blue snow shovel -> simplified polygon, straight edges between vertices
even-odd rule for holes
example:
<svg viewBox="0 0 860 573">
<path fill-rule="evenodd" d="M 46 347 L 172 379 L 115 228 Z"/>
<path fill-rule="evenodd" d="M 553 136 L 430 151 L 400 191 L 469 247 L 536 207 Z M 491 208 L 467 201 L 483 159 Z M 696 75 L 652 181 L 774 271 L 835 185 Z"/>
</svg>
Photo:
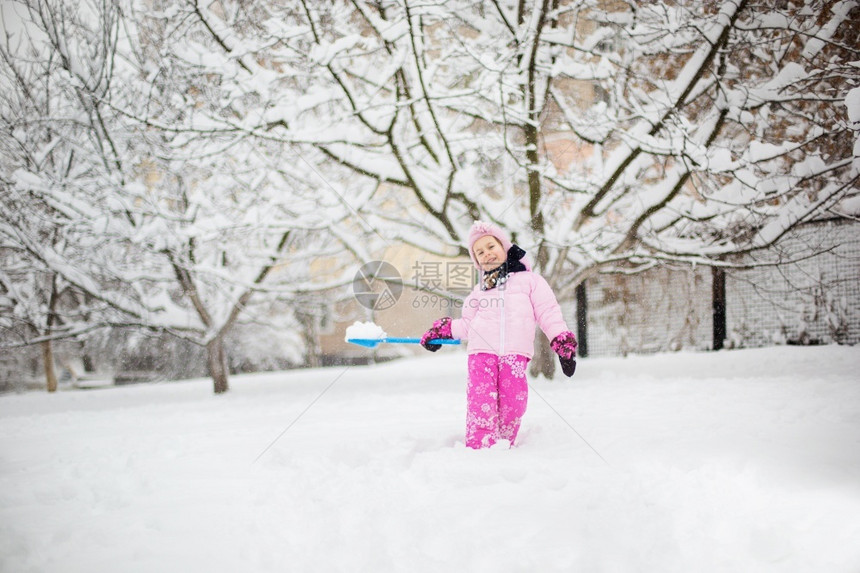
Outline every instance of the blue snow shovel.
<svg viewBox="0 0 860 573">
<path fill-rule="evenodd" d="M 410 344 L 419 344 L 421 339 L 417 338 L 389 337 L 384 338 L 367 339 L 363 338 L 348 338 L 347 342 L 370 348 L 374 348 L 381 343 L 390 343 L 399 344 L 403 343 Z M 452 345 L 459 345 L 461 341 L 458 339 L 430 339 L 429 344 Z"/>
</svg>

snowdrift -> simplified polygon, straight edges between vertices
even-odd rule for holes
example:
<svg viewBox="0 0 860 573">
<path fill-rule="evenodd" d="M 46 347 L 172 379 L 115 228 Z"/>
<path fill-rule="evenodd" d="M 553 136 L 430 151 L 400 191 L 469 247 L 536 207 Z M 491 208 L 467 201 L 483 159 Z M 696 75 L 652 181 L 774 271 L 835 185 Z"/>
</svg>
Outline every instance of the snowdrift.
<svg viewBox="0 0 860 573">
<path fill-rule="evenodd" d="M 860 390 L 857 380 L 860 349 L 833 346 L 671 354 L 621 359 L 584 359 L 573 379 L 534 380 L 518 448 L 470 451 L 462 444 L 465 386 L 465 354 L 457 350 L 375 366 L 334 368 L 234 377 L 230 394 L 215 397 L 207 380 L 108 389 L 0 396 L 0 571 L 78 572 L 459 571 L 481 572 L 626 571 L 690 572 L 821 571 L 852 573 L 860 570 Z"/>
</svg>

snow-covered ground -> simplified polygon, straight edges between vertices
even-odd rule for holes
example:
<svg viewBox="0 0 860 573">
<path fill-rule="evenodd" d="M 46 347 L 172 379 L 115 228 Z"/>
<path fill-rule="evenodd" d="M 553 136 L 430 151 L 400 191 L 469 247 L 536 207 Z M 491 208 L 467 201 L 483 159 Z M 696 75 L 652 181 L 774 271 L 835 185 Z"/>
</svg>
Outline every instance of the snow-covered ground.
<svg viewBox="0 0 860 573">
<path fill-rule="evenodd" d="M 215 397 L 208 381 L 0 397 L 0 572 L 317 572 L 336 571 L 603 572 L 818 571 L 857 573 L 860 565 L 860 347 L 783 348 L 582 360 L 574 379 L 534 380 L 519 448 L 472 451 L 463 446 L 465 356 L 459 349 L 372 367 L 347 367 L 234 377 L 230 394 Z"/>
</svg>

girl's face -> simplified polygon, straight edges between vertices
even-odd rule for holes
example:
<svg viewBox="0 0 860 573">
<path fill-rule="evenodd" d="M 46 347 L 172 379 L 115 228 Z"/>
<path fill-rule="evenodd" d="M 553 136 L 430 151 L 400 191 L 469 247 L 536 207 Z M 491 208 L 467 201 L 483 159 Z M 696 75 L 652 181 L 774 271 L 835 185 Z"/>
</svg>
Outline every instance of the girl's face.
<svg viewBox="0 0 860 573">
<path fill-rule="evenodd" d="M 506 259 L 506 253 L 504 253 L 501 243 L 496 238 L 491 235 L 487 235 L 477 240 L 473 246 L 473 251 L 477 260 L 483 271 L 487 271 L 492 270 L 500 266 Z"/>
</svg>

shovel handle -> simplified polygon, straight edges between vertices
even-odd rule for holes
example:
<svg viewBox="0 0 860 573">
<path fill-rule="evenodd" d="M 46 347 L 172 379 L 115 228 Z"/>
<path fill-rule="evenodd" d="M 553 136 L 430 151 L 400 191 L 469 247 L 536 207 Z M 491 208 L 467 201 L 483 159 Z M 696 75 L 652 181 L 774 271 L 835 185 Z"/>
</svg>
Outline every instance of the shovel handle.
<svg viewBox="0 0 860 573">
<path fill-rule="evenodd" d="M 347 339 L 347 342 L 370 348 L 374 348 L 381 343 L 392 343 L 396 344 L 400 343 L 413 344 L 419 344 L 422 339 L 419 338 L 387 337 L 389 338 L 373 339 L 367 339 L 353 338 Z M 458 339 L 430 339 L 429 344 L 452 345 L 459 345 L 461 341 Z"/>
<path fill-rule="evenodd" d="M 412 338 L 390 337 L 388 338 L 380 339 L 380 342 L 392 343 L 420 344 L 421 338 Z M 432 339 L 427 342 L 431 344 L 456 345 L 460 344 L 460 339 Z"/>
</svg>

